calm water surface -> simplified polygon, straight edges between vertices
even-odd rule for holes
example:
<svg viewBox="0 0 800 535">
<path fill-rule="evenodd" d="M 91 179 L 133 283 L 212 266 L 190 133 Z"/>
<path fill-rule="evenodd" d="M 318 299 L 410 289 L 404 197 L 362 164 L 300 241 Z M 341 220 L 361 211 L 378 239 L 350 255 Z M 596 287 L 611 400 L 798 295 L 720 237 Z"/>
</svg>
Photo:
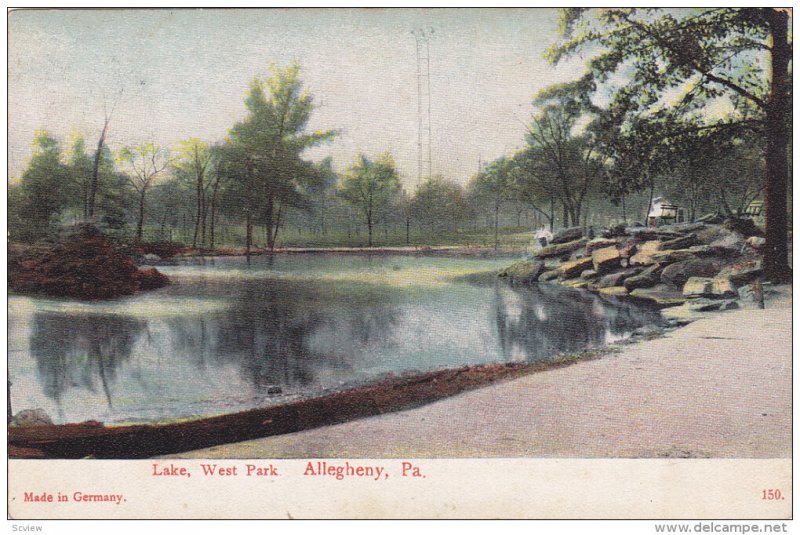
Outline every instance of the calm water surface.
<svg viewBox="0 0 800 535">
<path fill-rule="evenodd" d="M 58 423 L 98 420 L 109 423 L 152 421 L 223 413 L 281 402 L 367 382 L 392 373 L 427 370 L 490 362 L 534 361 L 605 344 L 627 336 L 638 327 L 660 321 L 658 313 L 584 292 L 551 285 L 514 289 L 495 279 L 494 271 L 509 264 L 509 259 L 467 259 L 340 255 L 285 255 L 273 257 L 255 257 L 249 267 L 241 258 L 218 258 L 159 268 L 174 280 L 168 288 L 127 298 L 92 303 L 13 296 L 9 299 L 9 376 L 12 383 L 12 406 L 15 412 L 27 408 L 42 408 Z"/>
</svg>

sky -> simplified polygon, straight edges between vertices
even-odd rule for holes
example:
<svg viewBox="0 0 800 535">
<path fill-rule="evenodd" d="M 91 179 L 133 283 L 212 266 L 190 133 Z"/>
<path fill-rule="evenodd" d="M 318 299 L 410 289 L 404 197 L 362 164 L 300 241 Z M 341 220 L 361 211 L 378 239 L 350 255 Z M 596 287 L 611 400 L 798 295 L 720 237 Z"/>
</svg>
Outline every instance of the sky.
<svg viewBox="0 0 800 535">
<path fill-rule="evenodd" d="M 478 170 L 478 163 L 512 153 L 524 144 L 525 125 L 533 111 L 531 100 L 537 92 L 550 84 L 578 78 L 585 68 L 580 56 L 555 67 L 543 60 L 544 50 L 557 39 L 557 10 L 551 9 L 357 9 L 191 10 L 22 10 L 9 15 L 8 97 L 9 103 L 9 178 L 20 175 L 30 157 L 35 130 L 45 128 L 65 144 L 72 134 L 83 134 L 89 147 L 96 146 L 106 110 L 118 99 L 106 141 L 112 149 L 149 141 L 172 146 L 182 139 L 196 137 L 211 142 L 222 141 L 235 122 L 245 117 L 244 99 L 253 78 L 269 76 L 270 64 L 286 65 L 295 60 L 301 65 L 301 78 L 316 100 L 309 129 L 334 129 L 341 132 L 333 142 L 306 152 L 315 161 L 331 155 L 338 171 L 348 168 L 360 153 L 372 158 L 385 151 L 392 152 L 404 183 L 412 187 L 417 181 L 417 94 L 415 28 L 433 28 L 430 44 L 431 130 L 432 171 L 463 184 Z"/>
</svg>

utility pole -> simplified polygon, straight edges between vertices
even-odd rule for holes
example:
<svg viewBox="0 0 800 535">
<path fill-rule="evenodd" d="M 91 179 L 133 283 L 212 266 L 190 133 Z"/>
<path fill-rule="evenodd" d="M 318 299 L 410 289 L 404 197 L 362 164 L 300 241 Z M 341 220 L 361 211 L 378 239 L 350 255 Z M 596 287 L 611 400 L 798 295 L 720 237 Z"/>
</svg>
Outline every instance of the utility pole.
<svg viewBox="0 0 800 535">
<path fill-rule="evenodd" d="M 430 68 L 430 40 L 434 33 L 433 27 L 412 30 L 416 43 L 418 104 L 417 108 L 418 116 L 418 187 L 423 178 L 430 178 L 432 174 L 432 136 L 431 113 Z"/>
</svg>

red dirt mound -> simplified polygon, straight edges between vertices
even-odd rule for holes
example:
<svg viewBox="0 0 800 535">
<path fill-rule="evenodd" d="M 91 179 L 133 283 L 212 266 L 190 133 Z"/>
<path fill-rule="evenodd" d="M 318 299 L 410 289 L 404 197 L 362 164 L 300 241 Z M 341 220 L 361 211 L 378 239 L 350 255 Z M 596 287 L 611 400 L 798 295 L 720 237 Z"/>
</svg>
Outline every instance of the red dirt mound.
<svg viewBox="0 0 800 535">
<path fill-rule="evenodd" d="M 59 244 L 32 258 L 24 260 L 9 269 L 9 286 L 15 292 L 84 299 L 103 299 L 132 294 L 140 290 L 148 290 L 164 286 L 169 282 L 166 276 L 153 269 L 142 271 L 118 243 L 102 234 L 69 240 Z"/>
</svg>

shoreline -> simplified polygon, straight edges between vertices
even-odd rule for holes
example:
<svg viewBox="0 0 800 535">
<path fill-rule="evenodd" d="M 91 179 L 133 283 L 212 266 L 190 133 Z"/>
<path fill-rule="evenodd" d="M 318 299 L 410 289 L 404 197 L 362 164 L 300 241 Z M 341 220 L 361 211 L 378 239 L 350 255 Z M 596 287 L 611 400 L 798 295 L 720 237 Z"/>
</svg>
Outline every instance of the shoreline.
<svg viewBox="0 0 800 535">
<path fill-rule="evenodd" d="M 602 358 L 577 360 L 573 365 L 510 378 L 414 408 L 293 433 L 186 452 L 169 458 L 305 458 L 486 457 L 695 458 L 724 457 L 774 458 L 791 456 L 791 286 L 783 286 L 768 300 L 766 309 L 747 308 L 710 314 L 686 326 L 669 331 L 662 336 L 623 345 L 616 352 L 609 347 Z"/>
</svg>

